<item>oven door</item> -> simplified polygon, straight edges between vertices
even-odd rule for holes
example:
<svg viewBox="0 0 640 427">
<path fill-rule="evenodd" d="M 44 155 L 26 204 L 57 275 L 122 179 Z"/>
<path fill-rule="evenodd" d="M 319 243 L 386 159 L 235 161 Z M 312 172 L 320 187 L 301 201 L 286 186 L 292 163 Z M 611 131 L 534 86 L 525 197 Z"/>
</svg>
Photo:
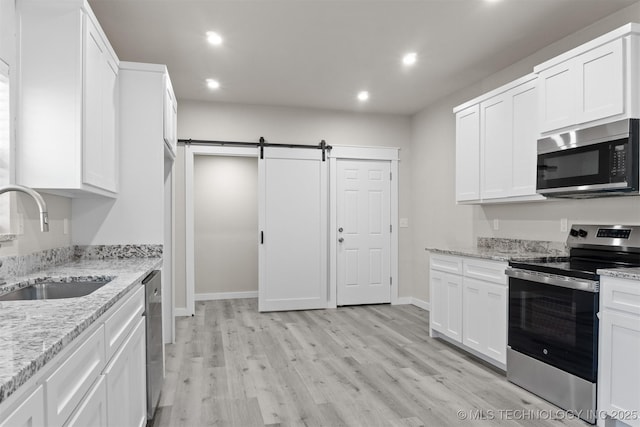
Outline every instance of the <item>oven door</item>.
<svg viewBox="0 0 640 427">
<path fill-rule="evenodd" d="M 598 323 L 596 315 L 598 311 L 598 293 L 564 286 L 564 282 L 570 283 L 570 279 L 562 279 L 559 284 L 540 283 L 542 275 L 535 273 L 529 281 L 524 273 L 514 277 L 510 274 L 509 283 L 509 306 L 508 345 L 512 349 L 591 382 L 596 382 L 597 374 L 597 353 Z"/>
</svg>

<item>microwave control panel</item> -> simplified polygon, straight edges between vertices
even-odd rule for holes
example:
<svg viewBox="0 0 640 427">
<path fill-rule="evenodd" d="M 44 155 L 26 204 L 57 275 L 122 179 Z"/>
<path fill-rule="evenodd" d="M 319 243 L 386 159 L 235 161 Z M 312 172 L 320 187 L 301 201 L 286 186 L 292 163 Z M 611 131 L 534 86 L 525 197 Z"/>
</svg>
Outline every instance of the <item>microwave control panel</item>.
<svg viewBox="0 0 640 427">
<path fill-rule="evenodd" d="M 611 147 L 611 178 L 625 177 L 627 170 L 626 171 L 627 163 L 627 144 L 623 143 L 624 144 L 613 144 Z"/>
</svg>

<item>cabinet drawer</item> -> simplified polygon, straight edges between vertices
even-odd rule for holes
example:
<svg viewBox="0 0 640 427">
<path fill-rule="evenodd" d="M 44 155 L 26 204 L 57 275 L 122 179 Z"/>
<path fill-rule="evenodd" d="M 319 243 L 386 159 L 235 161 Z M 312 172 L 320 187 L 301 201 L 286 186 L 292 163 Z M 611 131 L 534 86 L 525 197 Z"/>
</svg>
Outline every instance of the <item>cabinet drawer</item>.
<svg viewBox="0 0 640 427">
<path fill-rule="evenodd" d="M 138 319 L 144 310 L 145 299 L 143 286 L 139 286 L 132 296 L 123 303 L 105 322 L 105 339 L 107 360 L 110 359 L 127 336 L 129 332 L 135 325 L 135 320 Z"/>
<path fill-rule="evenodd" d="M 507 268 L 507 264 L 503 262 L 490 261 L 474 259 L 465 259 L 463 265 L 463 276 L 492 282 L 493 283 L 507 285 L 508 282 L 505 273 L 505 269 Z"/>
<path fill-rule="evenodd" d="M 604 307 L 640 315 L 640 281 L 617 278 L 610 278 L 605 276 L 601 278 L 601 284 L 600 291 L 602 304 Z"/>
<path fill-rule="evenodd" d="M 93 333 L 46 381 L 46 407 L 48 426 L 61 426 L 66 421 L 82 399 L 104 367 L 105 362 L 104 329 L 102 325 L 98 330 Z"/>
<path fill-rule="evenodd" d="M 431 255 L 430 260 L 430 268 L 434 270 L 448 272 L 456 274 L 462 274 L 462 258 L 452 256 L 436 255 Z"/>
</svg>

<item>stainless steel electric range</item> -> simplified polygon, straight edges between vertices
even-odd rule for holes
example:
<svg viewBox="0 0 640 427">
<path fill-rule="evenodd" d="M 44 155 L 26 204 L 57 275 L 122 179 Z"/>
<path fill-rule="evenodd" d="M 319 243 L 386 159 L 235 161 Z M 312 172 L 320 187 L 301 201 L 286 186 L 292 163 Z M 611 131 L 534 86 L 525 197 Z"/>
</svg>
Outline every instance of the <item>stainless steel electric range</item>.
<svg viewBox="0 0 640 427">
<path fill-rule="evenodd" d="M 510 381 L 546 399 L 564 409 L 574 412 L 590 423 L 596 423 L 596 404 L 598 337 L 599 281 L 598 269 L 640 266 L 640 226 L 573 225 L 566 242 L 570 252 L 566 262 L 536 263 L 510 262 L 506 273 L 509 277 L 509 307 L 507 365 L 507 376 Z"/>
</svg>

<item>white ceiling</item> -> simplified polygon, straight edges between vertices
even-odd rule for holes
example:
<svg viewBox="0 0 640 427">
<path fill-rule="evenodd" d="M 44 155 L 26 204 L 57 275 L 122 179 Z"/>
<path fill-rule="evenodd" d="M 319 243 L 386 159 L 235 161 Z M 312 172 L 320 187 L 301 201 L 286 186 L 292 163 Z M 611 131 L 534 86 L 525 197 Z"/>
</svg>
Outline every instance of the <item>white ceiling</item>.
<svg viewBox="0 0 640 427">
<path fill-rule="evenodd" d="M 503 0 L 492 3 L 482 0 L 393 0 L 379 1 L 357 0 L 214 0 L 200 1 L 178 0 L 88 0 L 121 60 L 167 64 L 178 99 L 405 114 L 412 114 L 439 98 L 476 82 L 537 51 L 545 46 L 637 1 L 633 0 Z M 410 69 L 402 66 L 400 57 L 409 50 L 418 52 L 418 63 Z M 206 42 L 205 31 L 218 31 L 224 38 L 223 46 L 213 47 Z M 368 90 L 372 97 L 364 105 L 355 99 L 359 90 Z M 209 77 L 220 81 L 221 89 L 210 91 L 204 82 Z"/>
</svg>

